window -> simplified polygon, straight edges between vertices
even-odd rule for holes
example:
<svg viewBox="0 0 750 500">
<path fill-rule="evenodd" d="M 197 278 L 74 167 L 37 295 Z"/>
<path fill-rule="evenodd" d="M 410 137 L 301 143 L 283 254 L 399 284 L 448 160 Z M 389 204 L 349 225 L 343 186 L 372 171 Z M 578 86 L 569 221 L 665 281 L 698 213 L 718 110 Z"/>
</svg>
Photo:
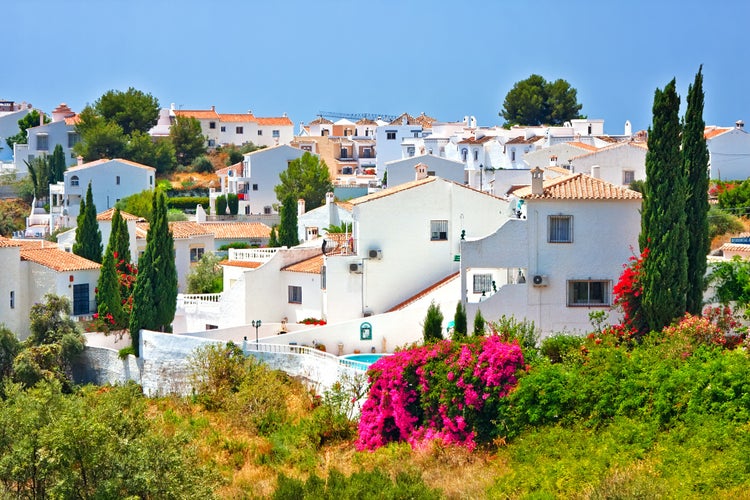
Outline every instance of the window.
<svg viewBox="0 0 750 500">
<path fill-rule="evenodd" d="M 79 186 L 79 177 L 77 176 L 72 176 L 70 179 L 70 183 L 71 187 Z"/>
<path fill-rule="evenodd" d="M 258 184 L 253 184 L 252 186 L 252 190 L 254 191 L 258 191 Z"/>
<path fill-rule="evenodd" d="M 215 129 L 216 127 L 216 122 L 212 122 L 214 121 L 210 122 L 209 123 L 209 128 L 211 129 Z"/>
<path fill-rule="evenodd" d="M 415 148 L 414 146 L 411 146 L 407 147 L 407 155 L 408 157 L 412 157 L 415 156 Z"/>
<path fill-rule="evenodd" d="M 396 138 L 396 131 L 386 131 L 386 139 L 389 140 L 395 140 Z"/>
<path fill-rule="evenodd" d="M 280 136 L 280 131 L 278 130 L 272 130 L 272 137 L 275 138 L 279 138 Z"/>
<path fill-rule="evenodd" d="M 68 148 L 71 148 L 80 141 L 80 135 L 74 132 L 68 132 Z"/>
<path fill-rule="evenodd" d="M 272 212 L 272 207 L 270 206 L 264 206 L 263 211 L 264 214 L 266 215 L 270 215 Z"/>
<path fill-rule="evenodd" d="M 473 293 L 479 293 L 490 292 L 492 289 L 492 274 L 475 274 L 473 278 Z"/>
<path fill-rule="evenodd" d="M 412 130 L 413 136 L 414 138 L 418 138 L 420 133 L 420 131 L 418 130 Z"/>
<path fill-rule="evenodd" d="M 623 180 L 622 184 L 625 185 L 629 185 L 633 183 L 635 181 L 634 172 L 633 170 L 624 170 L 623 173 Z"/>
<path fill-rule="evenodd" d="M 241 126 L 237 126 L 236 129 L 236 134 L 243 134 L 244 132 L 244 128 Z"/>
<path fill-rule="evenodd" d="M 116 185 L 120 185 L 120 176 L 116 176 Z"/>
<path fill-rule="evenodd" d="M 209 139 L 208 142 L 208 147 L 215 147 L 215 140 L 213 139 Z"/>
<path fill-rule="evenodd" d="M 475 150 L 473 156 L 473 158 L 476 162 L 478 159 L 478 152 L 479 154 L 478 150 Z"/>
<path fill-rule="evenodd" d="M 432 220 L 431 223 L 431 241 L 436 241 L 447 240 L 447 236 L 448 220 Z"/>
<path fill-rule="evenodd" d="M 149 176 L 149 184 L 152 185 L 153 185 L 153 176 Z"/>
<path fill-rule="evenodd" d="M 15 307 L 15 293 L 14 291 L 10 291 L 10 309 L 14 309 Z"/>
<path fill-rule="evenodd" d="M 512 149 L 511 150 L 511 160 L 512 162 L 516 161 L 516 155 L 515 148 L 514 148 Z"/>
<path fill-rule="evenodd" d="M 549 229 L 548 242 L 553 243 L 573 243 L 572 228 L 572 216 L 565 215 L 548 216 L 548 227 Z"/>
<path fill-rule="evenodd" d="M 262 136 L 263 135 L 263 131 L 262 130 L 258 130 L 257 133 L 258 136 Z"/>
<path fill-rule="evenodd" d="M 226 126 L 221 126 L 220 129 L 221 132 L 226 132 Z"/>
<path fill-rule="evenodd" d="M 195 248 L 190 248 L 190 261 L 191 263 L 198 262 L 202 257 L 204 253 L 204 248 L 202 247 L 193 247 Z"/>
<path fill-rule="evenodd" d="M 48 149 L 48 135 L 46 134 L 38 134 L 37 137 L 37 148 L 35 149 L 42 151 L 47 151 Z"/>
<path fill-rule="evenodd" d="M 578 306 L 610 306 L 610 280 L 570 280 L 568 283 L 568 291 L 567 304 L 569 307 Z"/>
<path fill-rule="evenodd" d="M 465 161 L 467 160 L 468 150 L 465 148 L 461 150 L 461 153 L 462 161 L 466 162 Z"/>
<path fill-rule="evenodd" d="M 340 151 L 340 158 L 348 158 L 348 152 L 347 148 L 341 148 Z"/>
<path fill-rule="evenodd" d="M 321 287 L 322 291 L 326 289 L 326 266 L 321 266 L 320 277 Z"/>
<path fill-rule="evenodd" d="M 294 286 L 290 285 L 288 288 L 288 303 L 302 304 L 302 288 L 299 286 Z"/>
</svg>

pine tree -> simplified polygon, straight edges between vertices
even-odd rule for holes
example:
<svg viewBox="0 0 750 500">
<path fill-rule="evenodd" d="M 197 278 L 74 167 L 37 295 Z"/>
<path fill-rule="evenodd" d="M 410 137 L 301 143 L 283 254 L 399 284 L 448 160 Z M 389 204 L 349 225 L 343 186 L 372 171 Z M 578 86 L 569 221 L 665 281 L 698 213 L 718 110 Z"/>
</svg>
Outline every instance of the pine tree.
<svg viewBox="0 0 750 500">
<path fill-rule="evenodd" d="M 702 83 L 702 64 L 693 83 L 689 88 L 682 137 L 682 163 L 687 182 L 686 211 L 688 243 L 687 252 L 687 279 L 686 310 L 692 314 L 701 314 L 704 292 L 706 285 L 705 275 L 707 266 L 706 257 L 710 249 L 708 214 L 709 207 L 708 200 L 709 177 L 708 168 L 708 152 L 704 135 L 705 123 L 703 118 L 704 98 Z"/>
<path fill-rule="evenodd" d="M 465 309 L 463 305 L 462 301 L 458 301 L 454 317 L 454 328 L 453 339 L 459 339 L 467 337 L 467 318 Z"/>
<path fill-rule="evenodd" d="M 437 306 L 433 301 L 428 308 L 423 326 L 423 340 L 425 344 L 436 342 L 443 339 L 442 329 L 443 315 L 438 304 Z"/>
<path fill-rule="evenodd" d="M 73 253 L 80 256 L 100 264 L 102 260 L 102 238 L 96 217 L 96 208 L 93 201 L 92 188 L 91 183 L 89 183 L 85 200 L 80 203 L 81 211 L 78 215 L 75 242 L 72 248 Z"/>
<path fill-rule="evenodd" d="M 675 318 L 684 314 L 686 303 L 687 279 L 687 240 L 685 203 L 686 183 L 684 170 L 680 161 L 680 133 L 679 110 L 680 100 L 675 89 L 674 79 L 662 90 L 656 89 L 653 107 L 653 123 L 648 132 L 648 151 L 646 157 L 646 180 L 641 215 L 641 232 L 639 239 L 641 251 L 648 248 L 649 253 L 643 264 L 642 289 L 642 304 L 644 316 L 651 331 L 659 331 Z"/>
<path fill-rule="evenodd" d="M 278 230 L 278 238 L 280 246 L 292 247 L 299 244 L 298 233 L 298 229 L 297 210 L 294 199 L 289 195 L 284 201 L 281 209 L 280 218 L 280 224 Z"/>
<path fill-rule="evenodd" d="M 133 293 L 133 307 L 129 324 L 133 349 L 137 356 L 140 329 L 147 329 L 157 331 L 170 331 L 176 308 L 177 286 L 177 275 L 175 261 L 173 236 L 168 226 L 166 203 L 164 193 L 160 191 L 155 194 L 152 207 L 153 211 L 152 219 L 147 236 L 146 249 L 139 261 L 139 271 Z"/>
<path fill-rule="evenodd" d="M 474 336 L 484 336 L 485 332 L 485 325 L 486 323 L 482 315 L 480 310 L 477 311 L 474 318 L 473 333 Z"/>
</svg>

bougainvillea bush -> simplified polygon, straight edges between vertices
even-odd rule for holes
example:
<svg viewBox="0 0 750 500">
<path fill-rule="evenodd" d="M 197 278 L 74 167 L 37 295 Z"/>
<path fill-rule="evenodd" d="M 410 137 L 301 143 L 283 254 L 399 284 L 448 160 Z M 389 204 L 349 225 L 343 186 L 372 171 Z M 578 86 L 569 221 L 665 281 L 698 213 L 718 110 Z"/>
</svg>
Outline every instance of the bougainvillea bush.
<svg viewBox="0 0 750 500">
<path fill-rule="evenodd" d="M 516 384 L 516 372 L 524 367 L 524 358 L 518 342 L 505 342 L 497 335 L 478 338 L 472 343 L 460 343 L 447 340 L 399 352 L 382 358 L 372 365 L 369 371 L 370 392 L 360 414 L 358 450 L 373 450 L 390 442 L 406 441 L 416 448 L 433 439 L 439 439 L 446 443 L 461 445 L 473 449 L 478 444 L 489 442 L 496 437 L 497 427 L 495 421 L 501 401 Z"/>
</svg>

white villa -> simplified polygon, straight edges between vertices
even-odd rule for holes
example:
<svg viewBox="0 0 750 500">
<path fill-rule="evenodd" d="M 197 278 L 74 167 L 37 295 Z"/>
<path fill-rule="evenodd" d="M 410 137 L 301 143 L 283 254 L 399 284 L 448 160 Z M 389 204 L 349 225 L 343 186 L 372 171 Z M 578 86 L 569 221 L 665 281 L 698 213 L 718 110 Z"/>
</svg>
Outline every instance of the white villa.
<svg viewBox="0 0 750 500">
<path fill-rule="evenodd" d="M 734 127 L 727 127 L 707 126 L 704 133 L 709 154 L 710 178 L 724 181 L 729 180 L 736 180 L 743 181 L 750 176 L 750 135 L 744 128 L 743 120 L 738 120 Z"/>
<path fill-rule="evenodd" d="M 638 248 L 641 194 L 580 173 L 544 180 L 544 170 L 534 168 L 531 186 L 515 190 L 514 195 L 522 201 L 524 218 L 507 220 L 491 234 L 481 238 L 468 238 L 461 244 L 461 274 L 463 297 L 469 319 L 479 310 L 486 319 L 498 318 L 504 315 L 530 320 L 546 335 L 555 332 L 581 332 L 590 328 L 589 313 L 593 311 L 606 311 L 614 321 L 610 308 L 612 301 L 612 289 L 621 274 L 623 266 Z"/>
</svg>

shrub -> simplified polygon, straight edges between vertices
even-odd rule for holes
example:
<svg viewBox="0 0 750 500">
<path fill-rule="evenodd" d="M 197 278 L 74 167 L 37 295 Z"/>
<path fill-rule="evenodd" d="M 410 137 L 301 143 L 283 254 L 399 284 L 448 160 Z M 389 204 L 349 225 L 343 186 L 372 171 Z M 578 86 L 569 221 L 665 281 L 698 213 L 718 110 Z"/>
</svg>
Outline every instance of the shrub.
<svg viewBox="0 0 750 500">
<path fill-rule="evenodd" d="M 227 199 L 227 203 L 231 215 L 237 215 L 239 208 L 239 199 L 237 194 L 231 193 L 226 194 Z"/>
<path fill-rule="evenodd" d="M 313 473 L 306 481 L 292 478 L 280 473 L 277 480 L 277 488 L 273 495 L 273 499 L 336 498 L 366 498 L 430 500 L 442 498 L 443 496 L 440 490 L 428 488 L 418 473 L 400 472 L 393 481 L 388 474 L 379 470 L 355 472 L 349 478 L 333 468 L 325 481 Z"/>
<path fill-rule="evenodd" d="M 210 159 L 203 155 L 195 159 L 193 163 L 193 171 L 200 173 L 214 173 L 214 166 Z"/>
<path fill-rule="evenodd" d="M 174 197 L 166 199 L 167 206 L 169 209 L 188 210 L 196 210 L 197 205 L 201 205 L 205 210 L 209 209 L 209 197 Z"/>
<path fill-rule="evenodd" d="M 213 215 L 224 215 L 228 212 L 226 212 L 227 206 L 227 199 L 225 195 L 222 195 L 217 197 L 215 202 L 216 204 L 216 213 Z"/>
<path fill-rule="evenodd" d="M 436 305 L 433 300 L 428 308 L 423 326 L 423 340 L 425 344 L 441 340 L 443 339 L 442 326 L 443 316 L 438 305 Z"/>
<path fill-rule="evenodd" d="M 571 355 L 578 354 L 583 343 L 583 339 L 577 336 L 565 335 L 560 334 L 546 338 L 542 343 L 540 351 L 542 355 L 547 357 L 551 363 L 559 363 L 566 359 Z"/>
</svg>

